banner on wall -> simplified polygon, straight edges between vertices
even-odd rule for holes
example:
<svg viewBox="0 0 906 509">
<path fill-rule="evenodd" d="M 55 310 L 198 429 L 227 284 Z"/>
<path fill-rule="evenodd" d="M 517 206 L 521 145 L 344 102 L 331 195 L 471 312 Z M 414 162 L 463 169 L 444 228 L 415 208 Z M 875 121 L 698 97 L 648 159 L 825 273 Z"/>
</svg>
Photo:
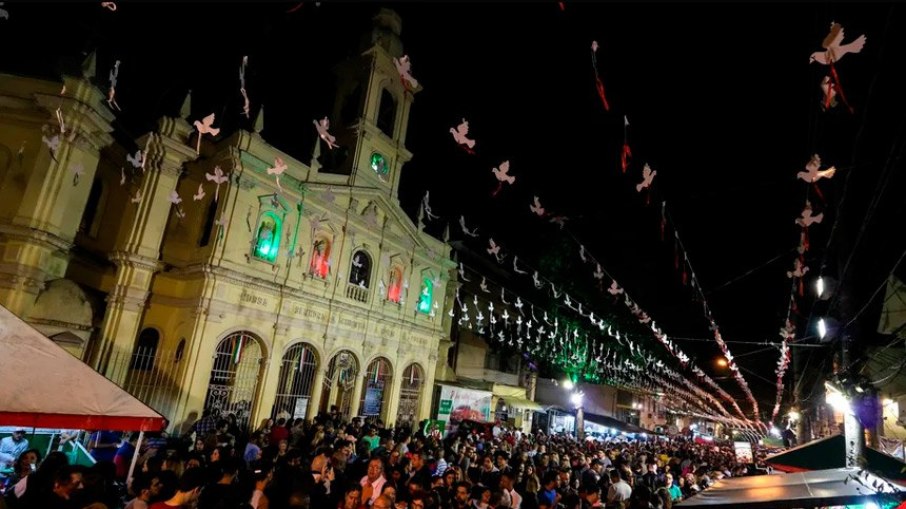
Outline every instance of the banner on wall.
<svg viewBox="0 0 906 509">
<path fill-rule="evenodd" d="M 383 397 L 384 385 L 382 381 L 376 382 L 369 382 L 366 388 L 364 407 L 361 413 L 365 416 L 376 416 L 380 415 L 383 401 Z"/>
<path fill-rule="evenodd" d="M 446 432 L 450 433 L 455 431 L 459 423 L 466 419 L 479 422 L 491 422 L 491 409 L 492 393 L 487 391 L 481 391 L 446 385 L 440 385 L 440 391 L 437 416 L 437 420 L 446 422 Z"/>
</svg>

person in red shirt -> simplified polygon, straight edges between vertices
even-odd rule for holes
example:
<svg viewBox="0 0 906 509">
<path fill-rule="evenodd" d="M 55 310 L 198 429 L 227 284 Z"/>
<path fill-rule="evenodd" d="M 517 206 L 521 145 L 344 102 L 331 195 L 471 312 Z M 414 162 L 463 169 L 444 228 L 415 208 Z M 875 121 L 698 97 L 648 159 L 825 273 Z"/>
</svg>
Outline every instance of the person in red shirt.
<svg viewBox="0 0 906 509">
<path fill-rule="evenodd" d="M 194 506 L 194 502 L 198 499 L 205 483 L 205 474 L 202 468 L 197 467 L 186 470 L 180 478 L 176 494 L 168 500 L 157 502 L 151 505 L 149 509 L 188 509 Z"/>
<path fill-rule="evenodd" d="M 282 417 L 277 420 L 276 425 L 272 428 L 269 439 L 269 443 L 274 445 L 278 444 L 282 440 L 288 440 L 290 433 L 286 426 L 286 420 Z"/>
</svg>

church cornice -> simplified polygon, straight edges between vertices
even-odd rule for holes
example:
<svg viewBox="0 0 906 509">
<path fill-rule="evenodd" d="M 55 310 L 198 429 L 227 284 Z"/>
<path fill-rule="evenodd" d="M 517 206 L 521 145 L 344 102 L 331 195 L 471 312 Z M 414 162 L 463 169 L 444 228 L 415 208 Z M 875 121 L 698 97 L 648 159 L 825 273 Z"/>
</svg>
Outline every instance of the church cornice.
<svg viewBox="0 0 906 509">
<path fill-rule="evenodd" d="M 36 243 L 47 249 L 56 250 L 67 252 L 72 248 L 73 242 L 64 239 L 60 237 L 44 231 L 29 227 L 6 223 L 0 223 L 0 236 L 4 236 L 12 240 L 23 242 Z"/>
</svg>

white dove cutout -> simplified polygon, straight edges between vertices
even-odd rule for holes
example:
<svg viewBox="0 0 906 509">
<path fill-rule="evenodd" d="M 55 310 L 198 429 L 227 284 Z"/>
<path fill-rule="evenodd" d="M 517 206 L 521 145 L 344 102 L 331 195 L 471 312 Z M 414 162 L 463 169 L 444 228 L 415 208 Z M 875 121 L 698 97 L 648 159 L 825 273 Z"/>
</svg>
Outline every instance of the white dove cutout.
<svg viewBox="0 0 906 509">
<path fill-rule="evenodd" d="M 250 116 L 250 102 L 246 90 L 245 73 L 248 62 L 248 56 L 243 56 L 240 68 L 239 76 L 240 78 L 240 92 L 243 97 L 244 101 L 243 109 L 243 113 L 248 119 Z"/>
<path fill-rule="evenodd" d="M 478 236 L 478 227 L 473 230 L 469 230 L 466 225 L 464 216 L 461 216 L 459 220 L 459 224 L 464 234 L 470 237 L 477 238 Z"/>
<path fill-rule="evenodd" d="M 508 160 L 501 163 L 499 166 L 492 169 L 493 174 L 498 181 L 498 186 L 492 194 L 492 196 L 496 196 L 502 189 L 504 183 L 512 185 L 516 180 L 515 176 L 508 175 L 510 164 Z"/>
<path fill-rule="evenodd" d="M 601 264 L 596 264 L 596 270 L 593 274 L 594 278 L 599 280 L 603 279 L 604 275 L 604 273 L 600 265 Z"/>
<path fill-rule="evenodd" d="M 458 144 L 467 152 L 474 155 L 474 151 L 473 151 L 476 141 L 467 137 L 469 130 L 469 123 L 464 117 L 461 123 L 455 128 L 450 128 L 450 132 L 457 144 Z"/>
<path fill-rule="evenodd" d="M 480 288 L 483 292 L 487 293 L 491 293 L 487 286 L 486 279 L 483 275 L 481 282 L 480 283 Z"/>
<path fill-rule="evenodd" d="M 110 85 L 108 91 L 107 103 L 110 107 L 121 111 L 121 109 L 116 102 L 115 97 L 117 81 L 120 63 L 122 63 L 118 60 L 116 60 L 114 66 L 111 70 L 109 74 Z"/>
<path fill-rule="evenodd" d="M 193 201 L 199 201 L 203 199 L 206 195 L 205 192 L 203 188 L 203 184 L 199 183 L 198 189 L 197 193 L 193 195 Z"/>
<path fill-rule="evenodd" d="M 487 250 L 488 254 L 494 255 L 494 256 L 499 258 L 499 254 L 500 246 L 497 245 L 492 238 L 489 238 L 489 247 Z"/>
<path fill-rule="evenodd" d="M 136 190 L 135 196 L 130 199 L 131 203 L 137 204 L 141 202 L 142 198 L 141 190 L 139 189 L 140 190 Z"/>
<path fill-rule="evenodd" d="M 545 210 L 540 203 L 539 197 L 534 195 L 533 200 L 533 204 L 530 204 L 530 208 L 531 212 L 542 218 L 545 214 Z"/>
<path fill-rule="evenodd" d="M 329 133 L 330 123 L 329 118 L 325 116 L 321 121 L 315 120 L 313 122 L 319 135 L 319 137 L 325 141 L 330 149 L 333 149 L 338 147 L 335 142 L 336 138 Z"/>
<path fill-rule="evenodd" d="M 212 126 L 215 120 L 215 113 L 212 113 L 201 120 L 202 121 L 195 120 L 194 125 L 198 133 L 198 136 L 196 148 L 196 153 L 200 153 L 200 144 L 202 135 L 207 134 L 213 136 L 217 136 L 221 130 Z"/>
<path fill-rule="evenodd" d="M 419 85 L 415 78 L 411 74 L 411 63 L 408 55 L 403 55 L 402 57 L 393 59 L 394 64 L 401 77 L 401 81 L 406 89 L 411 90 L 417 89 Z"/>
<path fill-rule="evenodd" d="M 656 170 L 652 170 L 648 164 L 646 163 L 643 168 L 642 174 L 643 178 L 642 182 L 636 185 L 637 192 L 642 192 L 642 190 L 650 187 L 654 178 L 656 175 Z"/>
<path fill-rule="evenodd" d="M 268 168 L 266 170 L 268 175 L 275 175 L 276 183 L 278 188 L 282 193 L 282 188 L 280 184 L 280 177 L 288 168 L 287 164 L 279 157 L 275 157 L 275 163 L 274 167 Z"/>
<path fill-rule="evenodd" d="M 812 209 L 811 204 L 807 202 L 802 212 L 800 217 L 795 220 L 795 223 L 803 227 L 803 228 L 807 228 L 813 224 L 820 224 L 823 219 L 823 212 L 816 215 L 812 215 Z"/>
<path fill-rule="evenodd" d="M 614 279 L 612 283 L 608 289 L 608 292 L 612 295 L 616 296 L 624 293 L 624 291 L 618 284 Z"/>
<path fill-rule="evenodd" d="M 127 154 L 126 158 L 129 163 L 136 169 L 140 168 L 144 169 L 145 160 L 144 155 L 141 149 L 139 149 L 134 156 Z"/>
<path fill-rule="evenodd" d="M 806 165 L 805 168 L 806 171 L 797 173 L 797 178 L 798 178 L 808 183 L 813 183 L 823 178 L 832 178 L 836 172 L 836 168 L 833 166 L 825 170 L 820 170 L 821 164 L 821 159 L 818 154 L 814 154 Z"/>
<path fill-rule="evenodd" d="M 830 65 L 838 61 L 845 55 L 849 53 L 859 53 L 864 47 L 866 40 L 866 35 L 861 35 L 853 41 L 847 44 L 843 44 L 844 32 L 842 25 L 832 22 L 829 33 L 822 42 L 823 51 L 814 52 L 809 59 L 809 63 L 815 62 L 825 65 Z"/>
<path fill-rule="evenodd" d="M 794 266 L 793 271 L 787 271 L 787 278 L 793 278 L 795 277 L 799 278 L 803 277 L 809 270 L 809 267 L 803 265 L 799 258 L 794 259 Z"/>
<path fill-rule="evenodd" d="M 532 276 L 533 282 L 536 288 L 536 289 L 540 289 L 543 285 L 543 283 L 539 278 L 539 276 L 538 271 L 534 271 Z"/>
<path fill-rule="evenodd" d="M 125 168 L 121 167 L 121 175 L 120 184 L 121 186 L 125 185 L 126 181 L 126 177 L 125 174 L 124 169 Z"/>
<path fill-rule="evenodd" d="M 228 176 L 224 174 L 222 170 L 219 166 L 215 166 L 213 173 L 205 173 L 205 177 L 207 181 L 216 183 L 215 192 L 215 202 L 217 202 L 219 198 L 219 189 L 220 185 L 226 183 L 228 180 Z"/>
<path fill-rule="evenodd" d="M 179 205 L 182 201 L 181 197 L 178 194 L 176 190 L 172 190 L 168 197 L 168 201 L 175 206 L 177 217 L 181 218 L 185 218 L 185 214 L 181 209 Z"/>
<path fill-rule="evenodd" d="M 514 256 L 513 265 L 513 269 L 515 273 L 520 274 L 528 274 L 528 272 L 523 270 L 519 269 L 517 263 L 518 257 Z"/>
</svg>

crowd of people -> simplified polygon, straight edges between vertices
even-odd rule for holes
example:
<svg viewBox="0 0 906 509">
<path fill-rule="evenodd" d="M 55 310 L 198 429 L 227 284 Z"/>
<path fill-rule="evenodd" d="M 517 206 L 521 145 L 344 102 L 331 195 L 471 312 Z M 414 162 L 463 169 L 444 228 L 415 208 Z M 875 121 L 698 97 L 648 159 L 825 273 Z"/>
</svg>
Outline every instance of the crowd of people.
<svg viewBox="0 0 906 509">
<path fill-rule="evenodd" d="M 526 434 L 505 427 L 461 429 L 444 437 L 403 426 L 388 429 L 376 420 L 345 422 L 335 408 L 312 421 L 269 419 L 251 432 L 242 429 L 235 419 L 215 412 L 206 412 L 183 437 L 151 433 L 141 447 L 134 475 L 127 484 L 128 463 L 114 459 L 134 453 L 135 438 L 123 437 L 118 447 L 90 468 L 69 465 L 65 454 L 53 451 L 43 460 L 35 449 L 21 451 L 0 503 L 11 509 L 249 509 L 499 509 L 668 508 L 722 478 L 765 473 L 757 464 L 739 464 L 732 447 L 695 443 L 685 438 L 579 442 L 567 435 Z M 96 432 L 96 443 L 111 440 Z"/>
</svg>

